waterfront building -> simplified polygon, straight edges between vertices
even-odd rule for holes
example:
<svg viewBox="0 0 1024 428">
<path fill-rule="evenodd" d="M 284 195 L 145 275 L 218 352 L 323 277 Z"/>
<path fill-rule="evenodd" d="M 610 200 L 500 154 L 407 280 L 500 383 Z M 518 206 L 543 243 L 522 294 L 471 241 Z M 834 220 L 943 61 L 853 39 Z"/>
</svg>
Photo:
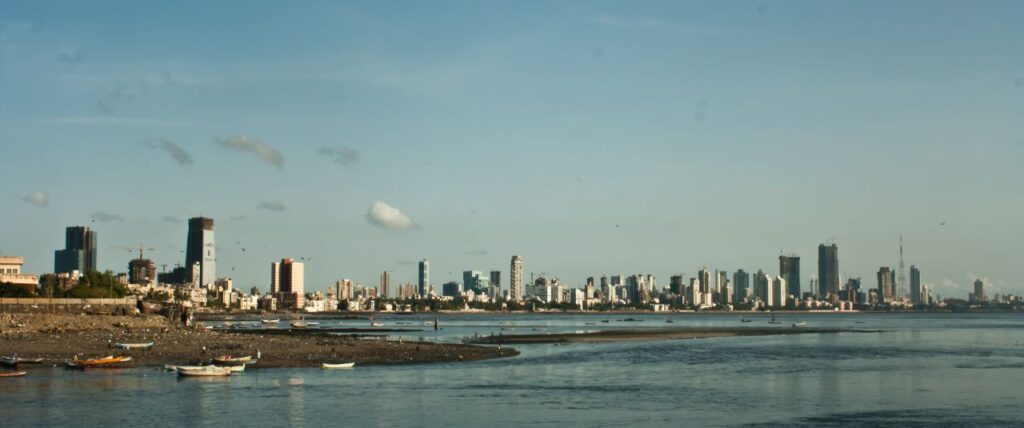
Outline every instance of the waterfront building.
<svg viewBox="0 0 1024 428">
<path fill-rule="evenodd" d="M 801 295 L 800 270 L 800 257 L 794 254 L 789 255 L 779 255 L 779 275 L 786 281 L 787 287 L 787 294 L 795 297 L 799 299 Z"/>
<path fill-rule="evenodd" d="M 883 304 L 892 302 L 894 297 L 894 273 L 889 266 L 882 266 L 877 273 L 877 294 L 879 299 L 879 303 Z"/>
<path fill-rule="evenodd" d="M 765 307 L 770 306 L 773 300 L 772 291 L 772 278 L 761 270 L 753 275 L 752 284 L 755 299 L 763 303 Z"/>
<path fill-rule="evenodd" d="M 685 290 L 684 275 L 680 274 L 676 275 L 672 275 L 670 278 L 670 283 L 669 288 L 671 293 L 681 296 L 685 294 Z"/>
<path fill-rule="evenodd" d="M 715 278 L 714 293 L 717 294 L 719 303 L 724 305 L 732 303 L 732 296 L 730 291 L 731 289 L 727 271 L 715 270 Z"/>
<path fill-rule="evenodd" d="M 751 293 L 750 286 L 750 274 L 741 269 L 740 269 L 733 274 L 734 296 L 733 301 L 737 303 L 743 302 L 749 299 Z"/>
<path fill-rule="evenodd" d="M 20 286 L 26 289 L 30 292 L 34 292 L 39 283 L 39 278 L 35 275 L 29 275 L 21 273 L 24 262 L 24 257 L 18 256 L 0 256 L 0 284 L 7 283 Z"/>
<path fill-rule="evenodd" d="M 488 278 L 485 277 L 481 271 L 463 271 L 463 291 L 468 291 L 472 290 L 475 294 L 490 295 L 491 287 Z"/>
<path fill-rule="evenodd" d="M 927 304 L 922 298 L 922 292 L 920 278 L 920 271 L 914 264 L 910 268 L 910 282 L 911 300 L 914 305 Z"/>
<path fill-rule="evenodd" d="M 462 293 L 462 288 L 460 283 L 454 281 L 450 281 L 442 284 L 442 295 L 447 297 L 451 297 L 453 298 L 458 296 Z"/>
<path fill-rule="evenodd" d="M 828 245 L 820 244 L 818 250 L 818 274 L 819 288 L 817 291 L 822 299 L 832 295 L 832 300 L 836 299 L 838 295 L 840 284 L 838 258 L 838 247 L 835 243 Z"/>
<path fill-rule="evenodd" d="M 339 300 L 348 300 L 353 298 L 353 282 L 349 279 L 343 279 L 336 282 L 336 295 Z M 272 290 L 272 293 L 276 293 L 276 290 Z"/>
<path fill-rule="evenodd" d="M 787 303 L 788 289 L 785 279 L 780 276 L 776 276 L 772 283 L 772 287 L 769 299 L 770 303 L 770 306 L 777 308 L 785 307 Z"/>
<path fill-rule="evenodd" d="M 600 291 L 604 301 L 606 302 L 610 302 L 613 295 L 609 279 L 606 275 L 602 275 L 600 279 Z"/>
<path fill-rule="evenodd" d="M 390 288 L 391 276 L 389 271 L 383 271 L 381 275 L 380 282 L 380 297 L 385 298 L 385 299 L 390 297 Z"/>
<path fill-rule="evenodd" d="M 130 284 L 147 285 L 152 285 L 156 283 L 157 277 L 156 265 L 152 260 L 139 258 L 130 261 L 128 267 L 128 281 Z"/>
<path fill-rule="evenodd" d="M 983 279 L 979 278 L 974 281 L 974 293 L 969 295 L 969 301 L 976 303 L 987 302 L 988 299 L 985 293 L 984 287 L 984 283 Z"/>
<path fill-rule="evenodd" d="M 418 277 L 419 295 L 422 297 L 428 297 L 430 292 L 429 269 L 429 263 L 427 259 L 422 259 L 418 264 Z"/>
<path fill-rule="evenodd" d="M 304 263 L 297 262 L 290 258 L 285 258 L 278 262 L 272 263 L 271 287 L 275 292 L 280 305 L 287 308 L 300 309 L 304 307 L 305 296 L 304 291 Z"/>
<path fill-rule="evenodd" d="M 54 273 L 70 273 L 76 271 L 83 273 L 97 270 L 97 233 L 84 226 L 72 226 L 65 229 L 65 248 L 61 250 L 56 250 L 54 254 Z"/>
<path fill-rule="evenodd" d="M 517 255 L 513 255 L 511 260 L 510 275 L 510 299 L 516 301 L 523 301 L 525 292 L 524 288 L 523 267 L 523 262 L 521 257 Z"/>
<path fill-rule="evenodd" d="M 491 288 L 491 296 L 489 297 L 496 299 L 501 293 L 501 271 L 497 270 L 491 270 L 490 273 L 490 278 L 489 280 Z"/>
<path fill-rule="evenodd" d="M 214 219 L 201 217 L 189 218 L 186 248 L 186 266 L 194 267 L 198 265 L 198 285 L 213 284 L 216 280 L 216 248 L 214 238 Z"/>
<path fill-rule="evenodd" d="M 594 277 L 587 277 L 586 284 L 584 290 L 584 296 L 587 301 L 593 299 L 595 294 L 595 282 Z"/>
</svg>

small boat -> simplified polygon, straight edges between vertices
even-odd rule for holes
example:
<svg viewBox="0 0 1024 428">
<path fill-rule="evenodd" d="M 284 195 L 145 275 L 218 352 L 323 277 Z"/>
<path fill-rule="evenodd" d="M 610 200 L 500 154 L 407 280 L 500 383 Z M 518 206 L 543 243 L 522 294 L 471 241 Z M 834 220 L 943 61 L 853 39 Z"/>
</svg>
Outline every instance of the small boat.
<svg viewBox="0 0 1024 428">
<path fill-rule="evenodd" d="M 261 319 L 261 323 L 264 324 L 275 324 L 279 323 L 280 320 L 278 319 Z"/>
<path fill-rule="evenodd" d="M 255 358 L 251 356 L 239 357 L 233 357 L 229 355 L 224 355 L 222 356 L 216 357 L 212 360 L 216 365 L 227 366 L 233 366 L 249 364 L 255 362 Z"/>
<path fill-rule="evenodd" d="M 69 368 L 79 369 L 92 368 L 110 367 L 117 364 L 131 361 L 133 359 L 129 356 L 115 356 L 111 355 L 106 357 L 90 359 L 77 359 L 67 360 L 65 364 Z"/>
<path fill-rule="evenodd" d="M 19 364 L 38 364 L 42 363 L 43 359 L 39 358 L 31 359 L 18 357 L 16 354 L 14 356 L 6 357 L 0 357 L 0 364 L 13 367 Z"/>
<path fill-rule="evenodd" d="M 802 321 L 797 321 L 792 324 L 792 327 L 796 328 L 800 327 L 804 327 L 808 324 L 806 322 Z"/>
<path fill-rule="evenodd" d="M 113 346 L 117 349 L 122 349 L 126 350 L 135 349 L 147 349 L 151 348 L 156 344 L 153 342 L 149 342 L 147 343 L 117 343 Z"/>
<path fill-rule="evenodd" d="M 318 326 L 319 324 L 319 322 L 307 322 L 306 325 L 309 326 Z"/>
<path fill-rule="evenodd" d="M 670 319 L 666 319 L 665 322 L 668 323 L 674 323 L 674 321 Z"/>
<path fill-rule="evenodd" d="M 13 372 L 0 372 L 0 377 L 20 377 L 24 376 L 28 373 L 24 371 L 15 371 Z"/>
<path fill-rule="evenodd" d="M 230 368 L 222 368 L 214 366 L 201 366 L 201 368 L 179 367 L 177 370 L 178 375 L 182 377 L 223 377 L 230 376 L 232 372 Z"/>
<path fill-rule="evenodd" d="M 424 321 L 424 325 L 426 325 L 430 326 L 434 324 L 434 322 L 432 321 Z"/>
<path fill-rule="evenodd" d="M 227 369 L 231 371 L 233 373 L 243 373 L 246 367 L 246 363 L 241 365 L 227 366 L 215 366 L 215 367 Z"/>
<path fill-rule="evenodd" d="M 514 331 L 517 329 L 514 327 L 501 327 L 501 330 L 506 331 Z"/>
<path fill-rule="evenodd" d="M 324 363 L 321 364 L 321 369 L 327 370 L 332 369 L 349 369 L 354 368 L 355 362 L 350 362 L 348 363 L 340 363 L 336 364 Z"/>
<path fill-rule="evenodd" d="M 601 323 L 609 323 L 609 320 L 602 320 Z"/>
<path fill-rule="evenodd" d="M 176 372 L 180 369 L 185 370 L 199 370 L 208 366 L 201 365 L 197 366 L 181 365 L 164 365 L 164 370 L 168 371 L 172 371 Z"/>
<path fill-rule="evenodd" d="M 741 316 L 740 321 L 742 323 L 748 323 L 752 322 L 752 320 L 747 318 L 742 318 Z"/>
<path fill-rule="evenodd" d="M 373 327 L 379 327 L 383 326 L 383 323 L 376 321 L 372 322 L 371 322 L 370 326 Z"/>
<path fill-rule="evenodd" d="M 294 328 L 304 328 L 308 327 L 308 323 L 299 321 L 297 322 L 293 322 L 289 325 Z"/>
<path fill-rule="evenodd" d="M 547 328 L 532 328 L 532 331 L 547 331 Z"/>
</svg>

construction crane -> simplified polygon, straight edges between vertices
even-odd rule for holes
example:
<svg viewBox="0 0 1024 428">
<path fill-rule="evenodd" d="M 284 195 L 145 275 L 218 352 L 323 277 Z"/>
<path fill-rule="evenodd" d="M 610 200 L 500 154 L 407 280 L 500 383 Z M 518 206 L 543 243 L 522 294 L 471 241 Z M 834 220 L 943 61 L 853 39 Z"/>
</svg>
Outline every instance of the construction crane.
<svg viewBox="0 0 1024 428">
<path fill-rule="evenodd" d="M 143 244 L 139 244 L 139 247 L 111 247 L 113 248 L 126 250 L 132 252 L 137 250 L 139 253 L 139 259 L 144 259 L 144 251 L 156 251 L 156 249 L 154 248 L 147 247 Z"/>
</svg>

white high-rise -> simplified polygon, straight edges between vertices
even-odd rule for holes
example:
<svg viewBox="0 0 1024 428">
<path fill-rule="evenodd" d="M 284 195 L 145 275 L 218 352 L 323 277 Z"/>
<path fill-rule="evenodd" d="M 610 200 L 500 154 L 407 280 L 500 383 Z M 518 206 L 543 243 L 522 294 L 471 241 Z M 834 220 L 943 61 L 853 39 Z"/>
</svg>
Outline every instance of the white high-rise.
<svg viewBox="0 0 1024 428">
<path fill-rule="evenodd" d="M 511 258 L 510 287 L 510 298 L 515 301 L 524 301 L 523 272 L 522 259 L 520 256 L 516 255 Z"/>
</svg>

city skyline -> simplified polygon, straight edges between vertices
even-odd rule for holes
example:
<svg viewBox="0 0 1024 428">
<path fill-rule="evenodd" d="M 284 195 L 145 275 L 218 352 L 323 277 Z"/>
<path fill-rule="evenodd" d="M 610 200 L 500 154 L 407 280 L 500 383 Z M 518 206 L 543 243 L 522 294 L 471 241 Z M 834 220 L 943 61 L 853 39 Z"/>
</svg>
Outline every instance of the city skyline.
<svg viewBox="0 0 1024 428">
<path fill-rule="evenodd" d="M 506 271 L 509 254 L 524 255 L 527 273 L 549 272 L 575 285 L 602 273 L 650 272 L 664 278 L 702 266 L 776 274 L 777 255 L 795 253 L 804 259 L 800 288 L 807 291 L 817 244 L 833 239 L 843 248 L 838 275 L 871 278 L 880 266 L 898 266 L 897 237 L 903 232 L 907 263 L 916 265 L 938 295 L 959 295 L 971 289 L 972 275 L 989 278 L 988 292 L 1022 292 L 1012 255 L 1024 235 L 1015 213 L 1024 208 L 1013 183 L 1024 181 L 1020 170 L 1024 61 L 1009 41 L 1024 34 L 1013 14 L 1021 5 L 902 2 L 897 4 L 741 3 L 711 6 L 705 3 L 482 3 L 456 8 L 441 4 L 316 4 L 296 11 L 263 4 L 229 33 L 221 23 L 234 22 L 235 6 L 204 5 L 204 14 L 181 13 L 189 7 L 111 2 L 93 5 L 12 1 L 0 13 L 1 110 L 5 220 L 0 226 L 0 253 L 24 256 L 26 272 L 47 273 L 61 244 L 60 227 L 84 224 L 100 232 L 99 269 L 124 270 L 133 254 L 117 248 L 146 244 L 158 269 L 183 262 L 185 221 L 192 217 L 217 218 L 217 274 L 266 289 L 265 263 L 286 257 L 307 258 L 307 284 L 321 288 L 346 276 L 372 285 L 383 270 L 394 271 L 393 284 L 415 282 L 415 263 L 426 256 L 434 263 L 435 287 L 469 269 Z M 309 32 L 288 32 L 273 24 L 282 19 Z"/>
</svg>

